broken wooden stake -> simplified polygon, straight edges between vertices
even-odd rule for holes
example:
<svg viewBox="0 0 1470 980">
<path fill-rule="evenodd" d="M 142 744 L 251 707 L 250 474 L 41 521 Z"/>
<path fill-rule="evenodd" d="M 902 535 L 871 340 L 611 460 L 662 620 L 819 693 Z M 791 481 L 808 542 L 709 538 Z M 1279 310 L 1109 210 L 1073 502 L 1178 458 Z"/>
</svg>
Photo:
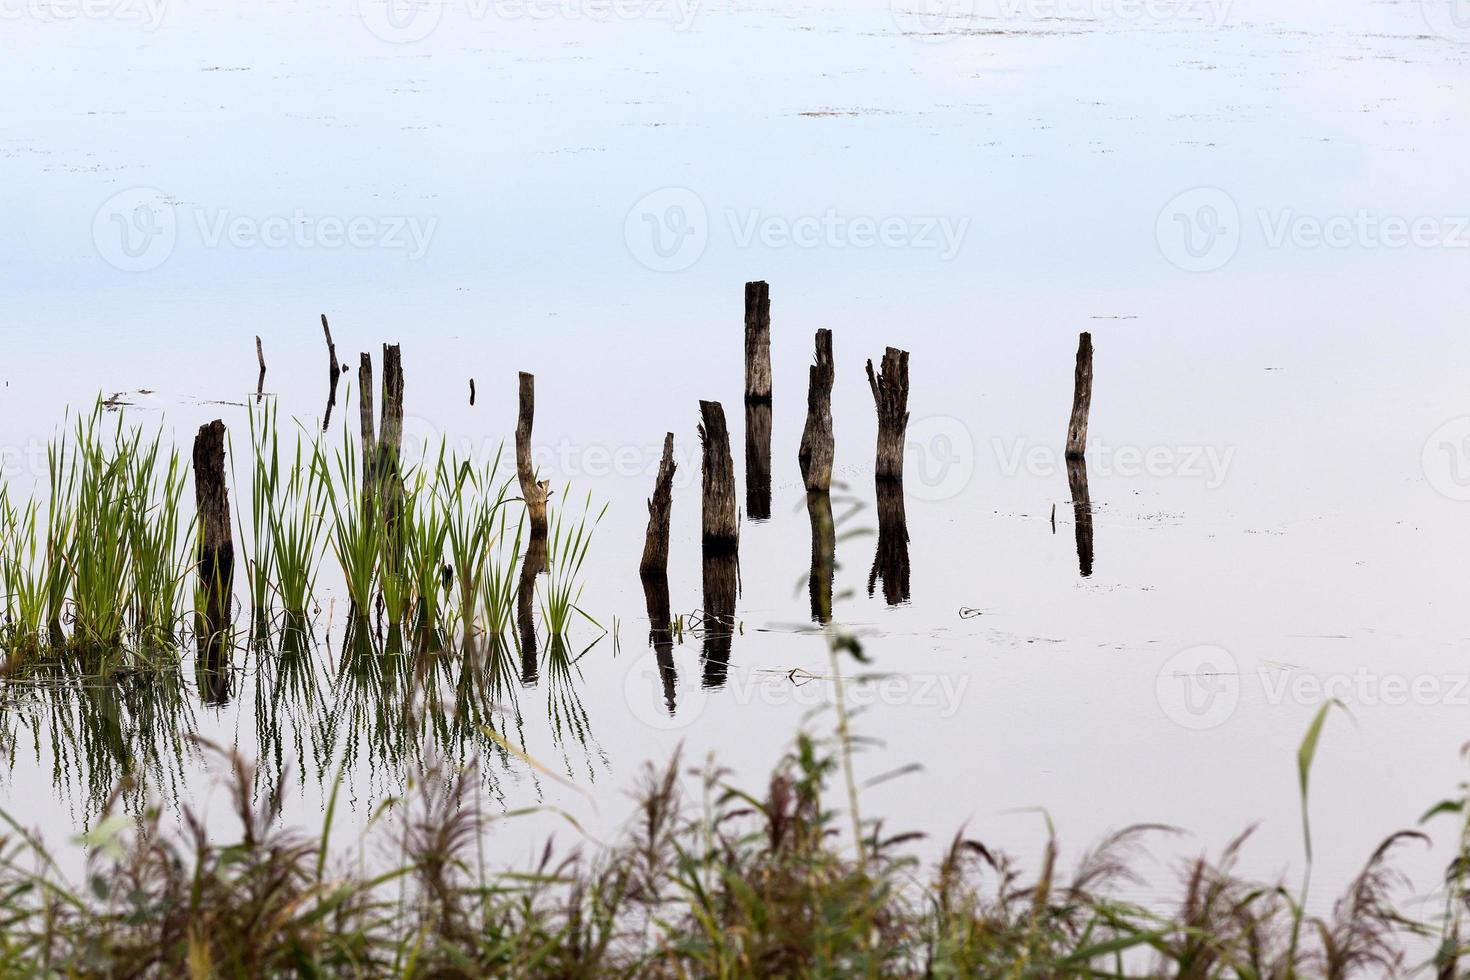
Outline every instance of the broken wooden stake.
<svg viewBox="0 0 1470 980">
<path fill-rule="evenodd" d="M 720 402 L 700 401 L 702 421 L 698 428 L 702 451 L 702 537 L 704 548 L 709 551 L 734 550 L 738 547 L 738 522 L 733 465 L 724 411 Z"/>
<path fill-rule="evenodd" d="M 475 403 L 476 393 L 475 382 L 474 378 L 469 378 L 469 403 L 472 408 Z"/>
<path fill-rule="evenodd" d="M 815 337 L 815 363 L 810 366 L 807 415 L 799 451 L 799 463 L 803 481 L 808 492 L 826 492 L 830 490 L 835 447 L 831 411 L 831 397 L 835 374 L 831 330 L 819 328 Z"/>
<path fill-rule="evenodd" d="M 753 521 L 770 520 L 772 494 L 771 485 L 772 408 L 770 402 L 746 401 L 745 405 L 746 515 Z"/>
<path fill-rule="evenodd" d="M 830 495 L 826 492 L 807 492 L 807 505 L 811 526 L 811 564 L 809 580 L 809 588 L 813 621 L 821 626 L 831 622 L 835 563 L 836 536 Z"/>
<path fill-rule="evenodd" d="M 909 419 L 907 400 L 909 388 L 908 352 L 888 346 L 882 360 L 880 373 L 875 376 L 871 359 L 867 361 L 866 371 L 875 402 L 878 419 L 878 430 L 875 470 L 878 480 L 902 480 L 906 426 Z"/>
<path fill-rule="evenodd" d="M 547 501 L 549 481 L 537 481 L 531 451 L 531 440 L 534 417 L 534 376 L 525 372 L 519 372 L 519 405 L 516 432 L 516 458 L 518 478 L 530 523 L 533 537 L 546 535 L 548 530 L 547 515 Z"/>
<path fill-rule="evenodd" d="M 233 572 L 233 542 L 225 467 L 225 426 L 219 419 L 200 427 L 193 448 L 196 506 L 199 523 L 197 562 L 200 585 L 205 598 L 197 621 L 197 632 L 203 637 L 213 637 L 228 629 L 231 618 Z"/>
<path fill-rule="evenodd" d="M 770 349 L 770 305 L 768 284 L 763 281 L 745 283 L 745 397 L 747 401 L 770 401 L 772 396 L 772 383 Z"/>
<path fill-rule="evenodd" d="M 666 433 L 662 456 L 653 494 L 648 501 L 649 520 L 646 535 L 645 548 L 640 565 L 640 574 L 644 576 L 665 575 L 667 570 L 671 519 L 672 481 L 676 468 L 673 456 L 673 433 Z"/>
<path fill-rule="evenodd" d="M 257 389 L 257 403 L 263 398 L 263 388 L 267 371 L 266 364 L 263 354 L 263 348 L 261 339 L 258 335 L 254 338 L 259 366 L 259 371 Z"/>
<path fill-rule="evenodd" d="M 372 363 L 369 353 L 361 351 L 358 375 L 359 393 L 359 414 L 362 455 L 362 499 L 364 515 L 370 520 L 374 512 L 376 451 Z"/>
<path fill-rule="evenodd" d="M 1082 332 L 1079 338 L 1074 377 L 1074 397 L 1067 438 L 1065 454 L 1068 459 L 1078 459 L 1085 455 L 1093 377 L 1093 353 L 1092 340 L 1089 332 Z"/>
<path fill-rule="evenodd" d="M 376 512 L 382 516 L 384 533 L 389 543 L 389 555 L 393 561 L 401 563 L 403 556 L 403 535 L 397 530 L 402 511 L 404 490 L 400 465 L 402 443 L 404 383 L 399 345 L 384 344 L 382 350 L 382 402 L 372 478 Z"/>
<path fill-rule="evenodd" d="M 1085 459 L 1073 458 L 1067 460 L 1069 490 L 1073 504 L 1075 536 L 1080 576 L 1087 579 L 1092 575 L 1094 560 L 1094 542 L 1093 519 Z"/>
</svg>

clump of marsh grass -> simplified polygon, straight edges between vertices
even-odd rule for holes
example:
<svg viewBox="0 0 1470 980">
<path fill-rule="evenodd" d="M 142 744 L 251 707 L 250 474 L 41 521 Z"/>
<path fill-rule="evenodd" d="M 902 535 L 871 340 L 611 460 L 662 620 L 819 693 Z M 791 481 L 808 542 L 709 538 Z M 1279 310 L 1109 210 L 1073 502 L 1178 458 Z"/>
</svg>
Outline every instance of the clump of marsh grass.
<svg viewBox="0 0 1470 980">
<path fill-rule="evenodd" d="M 606 504 L 593 516 L 590 490 L 583 503 L 581 513 L 574 517 L 563 507 L 553 508 L 548 522 L 546 590 L 541 597 L 542 623 L 552 637 L 566 637 L 576 615 L 600 629 L 604 628 L 579 605 L 584 584 L 581 580 L 581 571 L 590 548 L 591 539 L 607 510 Z M 568 499 L 565 491 L 562 500 Z"/>
</svg>

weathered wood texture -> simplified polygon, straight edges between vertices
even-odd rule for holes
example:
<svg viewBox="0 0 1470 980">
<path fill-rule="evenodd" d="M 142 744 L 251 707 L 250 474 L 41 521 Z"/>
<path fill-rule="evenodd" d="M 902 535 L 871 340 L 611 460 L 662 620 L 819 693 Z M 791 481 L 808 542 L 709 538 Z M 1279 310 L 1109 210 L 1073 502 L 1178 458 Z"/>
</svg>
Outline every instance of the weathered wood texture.
<svg viewBox="0 0 1470 980">
<path fill-rule="evenodd" d="M 769 401 L 772 396 L 772 381 L 770 351 L 770 305 L 768 284 L 763 281 L 745 283 L 745 398 L 749 401 Z"/>
<path fill-rule="evenodd" d="M 702 421 L 698 428 L 702 451 L 702 540 L 706 550 L 733 550 L 738 547 L 738 516 L 733 465 L 725 416 L 721 403 L 701 400 L 700 405 Z"/>
<path fill-rule="evenodd" d="M 906 428 L 909 417 L 907 402 L 909 389 L 908 352 L 890 347 L 885 352 L 879 373 L 875 375 L 871 359 L 867 361 L 866 370 L 877 411 L 878 429 L 875 471 L 879 480 L 901 480 L 903 476 L 904 445 Z"/>
<path fill-rule="evenodd" d="M 832 618 L 833 587 L 835 574 L 835 550 L 836 544 L 835 527 L 830 496 L 827 492 L 807 492 L 807 505 L 811 526 L 811 565 L 809 581 L 812 617 L 817 624 L 828 624 Z"/>
<path fill-rule="evenodd" d="M 1093 574 L 1094 548 L 1093 516 L 1090 501 L 1086 464 L 1083 458 L 1067 459 L 1069 489 L 1073 505 L 1074 524 L 1080 576 L 1086 579 Z"/>
<path fill-rule="evenodd" d="M 225 468 L 225 428 L 221 419 L 199 427 L 193 448 L 196 507 L 199 523 L 197 562 L 201 587 L 205 597 L 199 628 L 201 635 L 211 636 L 228 629 L 231 617 L 234 551 Z"/>
<path fill-rule="evenodd" d="M 1093 348 L 1090 333 L 1084 332 L 1080 334 L 1076 359 L 1074 379 L 1074 399 L 1069 423 L 1065 454 L 1068 459 L 1080 458 L 1085 455 L 1093 380 Z"/>
<path fill-rule="evenodd" d="M 640 565 L 640 572 L 643 576 L 662 575 L 667 572 L 671 518 L 672 494 L 672 481 L 677 467 L 673 455 L 674 433 L 667 433 L 664 442 L 662 456 L 653 494 L 648 501 L 649 518 L 646 535 L 645 547 Z"/>
<path fill-rule="evenodd" d="M 749 401 L 745 403 L 746 516 L 752 520 L 761 521 L 769 520 L 771 516 L 772 484 L 771 477 L 772 408 L 769 402 Z"/>
<path fill-rule="evenodd" d="M 881 581 L 885 601 L 892 607 L 908 601 L 910 597 L 910 561 L 903 484 L 890 480 L 878 479 L 876 483 L 877 506 L 879 526 L 877 544 L 874 561 L 868 584 L 869 596 L 874 594 L 876 584 Z"/>
<path fill-rule="evenodd" d="M 550 481 L 537 481 L 532 457 L 531 442 L 534 418 L 534 376 L 525 372 L 519 372 L 519 401 L 516 431 L 516 457 L 518 480 L 533 534 L 544 536 L 547 532 L 547 499 Z"/>
<path fill-rule="evenodd" d="M 361 352 L 358 374 L 359 394 L 359 418 L 361 443 L 362 495 L 364 514 L 371 517 L 375 510 L 375 473 L 377 458 L 374 410 L 374 392 L 373 371 L 370 353 Z"/>
<path fill-rule="evenodd" d="M 405 537 L 398 528 L 402 514 L 404 490 L 400 459 L 401 454 L 404 404 L 404 383 L 399 346 L 384 344 L 382 350 L 382 402 L 376 449 L 376 461 L 372 475 L 373 490 L 375 495 L 375 513 L 381 514 L 389 546 L 387 553 L 391 561 L 402 563 Z"/>
<path fill-rule="evenodd" d="M 805 487 L 808 492 L 826 492 L 830 490 L 835 447 L 831 409 L 831 397 L 835 374 L 831 330 L 819 329 L 815 337 L 815 363 L 810 366 L 806 421 L 799 449 L 799 465 Z"/>
</svg>

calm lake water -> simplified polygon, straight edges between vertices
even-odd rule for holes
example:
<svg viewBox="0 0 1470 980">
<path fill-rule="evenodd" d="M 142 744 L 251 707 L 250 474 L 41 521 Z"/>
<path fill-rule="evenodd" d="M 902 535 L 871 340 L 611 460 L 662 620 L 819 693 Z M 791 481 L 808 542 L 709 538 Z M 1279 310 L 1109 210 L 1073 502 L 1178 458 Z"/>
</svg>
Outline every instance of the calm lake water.
<svg viewBox="0 0 1470 980">
<path fill-rule="evenodd" d="M 1470 333 L 1464 329 L 1470 220 L 1464 177 L 1470 26 L 1452 3 L 1323 0 L 809 3 L 271 3 L 34 0 L 3 6 L 0 78 L 10 92 L 0 139 L 1 442 L 13 495 L 44 479 L 44 443 L 71 409 L 123 392 L 129 419 L 191 435 L 220 416 L 242 450 L 259 334 L 280 411 L 318 429 L 326 392 L 319 314 L 328 314 L 341 357 L 402 343 L 410 444 L 449 442 L 484 459 L 514 433 L 516 371 L 536 373 L 538 460 L 555 486 L 609 505 L 589 557 L 583 605 L 609 632 L 581 624 L 564 659 L 541 657 L 535 681 L 474 694 L 557 779 L 497 751 L 486 760 L 487 807 L 556 806 L 603 839 L 624 820 L 641 762 L 713 754 L 756 786 L 800 727 L 831 731 L 828 649 L 810 625 L 811 524 L 796 462 L 814 330 L 833 329 L 837 364 L 836 619 L 860 631 L 880 681 L 855 686 L 865 779 L 917 762 L 924 769 L 866 791 L 865 813 L 945 839 L 958 828 L 1024 857 L 1038 853 L 1048 812 L 1072 856 L 1107 830 L 1147 820 L 1189 829 L 1157 847 L 1156 892 L 1176 861 L 1259 823 L 1245 869 L 1290 875 L 1301 851 L 1294 750 L 1319 704 L 1335 695 L 1351 710 L 1330 720 L 1311 785 L 1322 904 L 1382 839 L 1455 789 L 1470 728 L 1470 628 L 1463 596 L 1470 550 Z M 405 682 L 341 674 L 342 592 L 328 575 L 307 665 L 239 653 L 228 692 L 200 690 L 189 660 L 172 698 L 163 680 L 65 701 L 159 754 L 148 766 L 167 805 L 203 808 L 231 834 L 217 763 L 172 738 L 190 731 L 265 759 L 263 784 L 292 772 L 287 821 L 316 827 L 333 770 L 345 765 L 344 827 L 403 790 L 420 738 L 374 743 L 370 718 Z M 694 633 L 674 648 L 673 714 L 652 651 L 637 562 L 663 433 L 678 446 L 670 585 L 674 613 L 700 610 L 698 399 L 724 402 L 743 483 L 742 283 L 771 282 L 774 382 L 770 519 L 742 521 L 736 636 L 713 674 Z M 13 753 L 0 781 L 7 810 L 57 840 L 87 825 L 112 779 L 26 690 L 8 691 L 1 716 Z M 862 364 L 891 344 L 912 351 L 906 534 L 879 539 L 872 461 L 876 422 Z M 1061 458 L 1079 330 L 1097 346 L 1087 484 L 1093 553 L 1079 557 L 1073 487 Z M 552 831 L 568 846 L 582 837 L 550 814 L 511 820 L 495 837 L 503 863 L 523 862 Z M 1433 890 L 1444 849 L 1407 858 L 1421 891 Z M 329 424 L 332 446 L 356 420 L 350 393 Z M 474 738 L 439 746 L 454 764 L 477 751 Z"/>
</svg>

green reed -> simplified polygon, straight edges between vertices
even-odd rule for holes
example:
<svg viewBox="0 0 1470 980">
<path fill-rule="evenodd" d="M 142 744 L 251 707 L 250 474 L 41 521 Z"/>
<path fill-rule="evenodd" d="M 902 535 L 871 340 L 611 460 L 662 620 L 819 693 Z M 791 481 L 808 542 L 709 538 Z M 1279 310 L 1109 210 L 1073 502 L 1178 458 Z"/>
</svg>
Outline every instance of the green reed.
<svg viewBox="0 0 1470 980">
<path fill-rule="evenodd" d="M 328 465 L 319 449 L 315 460 L 332 523 L 329 534 L 332 549 L 337 558 L 352 607 L 351 614 L 355 626 L 367 619 L 377 587 L 381 524 L 368 510 L 358 477 L 360 471 L 355 444 L 344 431 L 343 447 L 335 454 L 334 466 Z"/>
<path fill-rule="evenodd" d="M 324 549 L 324 539 L 326 495 L 318 469 L 310 464 L 318 452 L 314 446 L 308 455 L 298 434 L 293 455 L 279 489 L 279 498 L 268 516 L 271 556 L 270 588 L 278 598 L 288 621 L 304 619 L 314 598 L 315 585 Z M 273 445 L 271 467 L 278 466 L 277 448 Z"/>
<path fill-rule="evenodd" d="M 589 550 L 593 534 L 608 510 L 605 504 L 595 517 L 591 516 L 591 491 L 584 500 L 580 515 L 572 519 L 562 507 L 554 508 L 549 516 L 547 550 L 548 569 L 546 590 L 541 599 L 542 616 L 545 627 L 552 636 L 566 636 L 576 613 L 601 630 L 601 624 L 578 605 L 583 589 L 581 571 Z"/>
<path fill-rule="evenodd" d="M 276 509 L 280 485 L 279 442 L 277 427 L 277 410 L 273 398 L 260 406 L 259 411 L 252 405 L 248 409 L 251 454 L 250 489 L 250 533 L 248 543 L 242 542 L 247 585 L 253 617 L 261 627 L 268 621 L 272 602 L 272 570 L 275 566 L 271 521 Z M 246 523 L 239 514 L 239 495 L 236 494 L 237 524 L 243 527 Z M 231 468 L 233 473 L 234 455 L 231 451 Z"/>
</svg>

